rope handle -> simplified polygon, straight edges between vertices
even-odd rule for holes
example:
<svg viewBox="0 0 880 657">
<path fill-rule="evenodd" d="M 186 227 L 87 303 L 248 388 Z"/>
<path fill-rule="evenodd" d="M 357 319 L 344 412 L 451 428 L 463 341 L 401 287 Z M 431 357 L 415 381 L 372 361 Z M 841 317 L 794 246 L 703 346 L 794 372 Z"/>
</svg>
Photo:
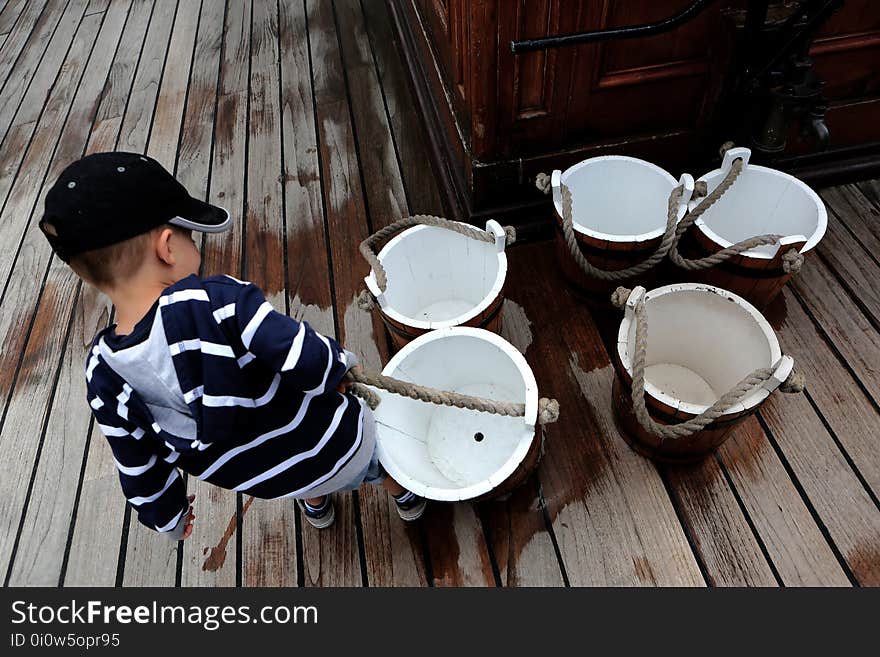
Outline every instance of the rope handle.
<svg viewBox="0 0 880 657">
<path fill-rule="evenodd" d="M 662 440 L 688 437 L 700 431 L 723 415 L 732 407 L 746 399 L 756 388 L 774 379 L 781 392 L 794 393 L 803 391 L 805 384 L 804 375 L 794 370 L 791 356 L 782 356 L 772 368 L 758 368 L 744 378 L 707 409 L 695 417 L 681 423 L 668 425 L 656 422 L 650 415 L 646 407 L 645 396 L 646 387 L 645 378 L 648 327 L 645 306 L 645 289 L 639 286 L 632 290 L 620 287 L 612 294 L 612 303 L 619 308 L 626 308 L 628 313 L 631 311 L 636 322 L 634 354 L 632 360 L 632 378 L 631 395 L 634 414 L 643 429 Z"/>
<path fill-rule="evenodd" d="M 687 196 L 686 203 L 692 198 L 705 197 L 676 225 L 670 242 L 670 216 L 667 217 L 667 227 L 658 250 L 644 262 L 627 269 L 609 272 L 595 268 L 584 257 L 577 245 L 571 220 L 571 193 L 561 181 L 559 172 L 554 171 L 552 175 L 538 173 L 535 179 L 535 186 L 545 194 L 550 194 L 557 185 L 561 188 L 563 212 L 563 231 L 569 251 L 584 273 L 599 280 L 618 281 L 637 276 L 648 270 L 668 253 L 670 260 L 680 268 L 690 271 L 707 269 L 754 248 L 778 244 L 781 249 L 791 244 L 804 241 L 803 236 L 784 236 L 773 234 L 762 235 L 743 240 L 714 254 L 698 259 L 687 259 L 678 252 L 679 243 L 684 234 L 711 206 L 715 204 L 734 183 L 748 162 L 751 152 L 748 148 L 736 148 L 728 141 L 722 147 L 722 169 L 727 171 L 725 177 L 711 193 L 707 193 L 707 184 L 704 180 L 693 183 L 693 192 Z M 799 249 L 793 247 L 785 251 L 781 257 L 784 273 L 795 274 L 799 272 L 805 260 Z M 669 213 L 672 207 L 677 187 L 669 198 Z"/>
<path fill-rule="evenodd" d="M 504 250 L 506 246 L 514 243 L 516 239 L 516 232 L 512 226 L 502 227 L 496 222 L 491 219 L 486 225 L 486 230 L 482 230 L 466 224 L 431 215 L 414 215 L 409 217 L 405 217 L 379 230 L 361 242 L 359 246 L 360 253 L 371 267 L 375 275 L 376 284 L 378 288 L 378 296 L 384 293 L 387 288 L 387 275 L 374 249 L 380 243 L 407 228 L 418 225 L 432 226 L 450 230 L 479 241 L 495 244 L 499 252 Z"/>
<path fill-rule="evenodd" d="M 689 259 L 682 256 L 678 250 L 680 240 L 686 232 L 710 207 L 716 203 L 735 182 L 748 162 L 750 151 L 745 148 L 731 148 L 724 151 L 724 159 L 721 170 L 727 170 L 726 175 L 714 190 L 707 194 L 707 186 L 705 181 L 697 181 L 695 188 L 695 197 L 704 196 L 703 200 L 686 215 L 676 228 L 673 242 L 669 251 L 669 258 L 677 266 L 688 271 L 708 269 L 733 257 L 760 246 L 779 245 L 780 249 L 793 242 L 803 241 L 803 236 L 788 237 L 774 234 L 767 234 L 745 239 L 708 256 L 698 259 Z M 795 248 L 790 248 L 782 256 L 783 270 L 787 273 L 795 274 L 800 271 L 804 261 L 803 255 Z"/>
<path fill-rule="evenodd" d="M 656 250 L 642 262 L 621 270 L 604 270 L 596 267 L 586 258 L 581 250 L 573 227 L 572 206 L 572 195 L 569 187 L 560 181 L 562 204 L 562 223 L 563 235 L 570 254 L 580 268 L 587 276 L 604 281 L 618 282 L 636 277 L 648 271 L 664 259 L 674 243 L 681 207 L 685 207 L 694 190 L 694 182 L 692 176 L 685 174 L 680 178 L 680 184 L 671 191 L 667 204 L 667 218 L 666 227 L 661 241 Z"/>
<path fill-rule="evenodd" d="M 382 389 L 388 392 L 425 402 L 512 417 L 525 417 L 525 403 L 504 402 L 435 389 L 403 381 L 375 372 L 370 372 L 357 367 L 347 371 L 346 380 L 352 382 L 352 392 L 361 397 L 374 409 L 378 406 L 380 398 L 369 386 Z M 559 416 L 559 403 L 556 399 L 540 398 L 538 404 L 537 423 L 543 425 L 556 422 Z"/>
</svg>

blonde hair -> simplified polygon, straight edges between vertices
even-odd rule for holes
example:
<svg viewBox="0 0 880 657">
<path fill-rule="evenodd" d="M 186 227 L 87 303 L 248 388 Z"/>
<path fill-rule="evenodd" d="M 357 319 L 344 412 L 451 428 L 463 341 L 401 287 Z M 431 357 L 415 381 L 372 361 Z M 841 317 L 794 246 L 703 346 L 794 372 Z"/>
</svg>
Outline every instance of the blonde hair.
<svg viewBox="0 0 880 657">
<path fill-rule="evenodd" d="M 137 272 L 145 260 L 150 243 L 156 231 L 168 227 L 161 226 L 155 229 L 121 242 L 104 247 L 83 252 L 72 257 L 69 263 L 70 267 L 76 274 L 89 283 L 98 287 L 111 287 L 128 279 Z"/>
</svg>

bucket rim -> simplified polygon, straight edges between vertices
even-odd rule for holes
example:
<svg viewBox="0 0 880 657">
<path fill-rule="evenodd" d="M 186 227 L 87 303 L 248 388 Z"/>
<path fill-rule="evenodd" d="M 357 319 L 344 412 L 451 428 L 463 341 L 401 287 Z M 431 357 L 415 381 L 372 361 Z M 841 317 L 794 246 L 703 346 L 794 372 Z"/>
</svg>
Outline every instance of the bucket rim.
<svg viewBox="0 0 880 657">
<path fill-rule="evenodd" d="M 574 231 L 590 237 L 594 239 L 617 243 L 637 243 L 646 242 L 660 237 L 664 234 L 666 226 L 666 216 L 664 215 L 657 229 L 638 234 L 628 235 L 601 232 L 579 223 L 573 216 L 572 224 Z M 604 155 L 585 159 L 573 165 L 560 173 L 559 182 L 565 182 L 567 178 L 582 168 L 606 161 L 625 161 L 641 165 L 663 176 L 670 184 L 670 192 L 680 183 L 666 170 L 651 162 L 638 158 L 622 155 Z M 553 196 L 554 208 L 558 218 L 562 219 L 562 204 L 559 186 L 555 186 Z M 681 221 L 688 209 L 683 205 L 679 207 L 677 221 Z"/>
<path fill-rule="evenodd" d="M 388 304 L 387 299 L 383 296 L 380 300 L 379 306 L 382 312 L 391 319 L 413 328 L 423 330 L 436 330 L 454 327 L 465 323 L 476 317 L 488 308 L 501 293 L 506 279 L 507 269 L 507 257 L 504 250 L 494 252 L 498 262 L 498 271 L 491 287 L 481 301 L 466 312 L 446 320 L 436 321 L 430 321 L 413 318 L 403 314 Z M 406 229 L 387 242 L 377 255 L 381 263 L 389 252 L 407 238 L 424 230 L 437 230 L 450 232 L 445 229 L 434 226 L 418 225 Z M 370 290 L 379 290 L 375 274 L 372 269 L 365 279 Z M 473 227 L 469 224 L 461 222 L 455 222 L 466 226 Z M 463 239 L 470 239 L 463 235 Z"/>
<path fill-rule="evenodd" d="M 793 241 L 801 241 L 790 239 L 803 237 L 806 241 L 799 253 L 804 254 L 816 247 L 824 236 L 827 229 L 827 210 L 823 202 L 816 192 L 808 185 L 799 179 L 782 171 L 768 167 L 749 163 L 744 168 L 743 172 L 756 170 L 785 179 L 789 184 L 795 184 L 813 201 L 817 209 L 817 226 L 811 235 L 800 235 L 784 236 L 782 246 L 786 245 L 786 240 Z M 701 216 L 694 223 L 707 237 L 722 248 L 731 247 L 734 243 L 719 235 L 709 227 Z M 739 255 L 764 260 L 771 260 L 777 255 L 778 249 L 771 254 L 756 250 L 764 247 L 757 247 L 744 252 Z M 702 175 L 697 181 L 708 182 L 720 176 L 723 177 L 727 172 L 719 168 Z M 691 200 L 688 206 L 689 211 L 696 207 L 699 201 Z M 735 184 L 727 193 L 727 195 L 735 191 Z"/>
<path fill-rule="evenodd" d="M 778 367 L 782 361 L 782 354 L 777 335 L 767 320 L 758 309 L 742 297 L 722 288 L 702 283 L 677 283 L 653 289 L 645 293 L 645 303 L 668 294 L 683 292 L 702 292 L 716 295 L 734 302 L 757 323 L 769 345 L 771 362 L 768 367 Z M 645 379 L 645 392 L 662 403 L 678 411 L 694 415 L 699 415 L 711 406 L 682 401 L 665 393 Z M 727 409 L 721 418 L 737 414 L 760 405 L 778 385 L 772 378 L 762 386 L 758 388 L 744 400 Z M 617 337 L 617 352 L 619 360 L 628 374 L 632 377 L 632 363 L 628 350 L 628 337 L 631 324 L 633 320 L 631 313 L 626 313 L 620 324 Z"/>
<path fill-rule="evenodd" d="M 436 340 L 458 337 L 473 337 L 481 339 L 500 349 L 513 361 L 525 384 L 525 409 L 524 424 L 533 431 L 531 440 L 521 440 L 502 466 L 486 479 L 462 488 L 449 488 L 426 485 L 401 470 L 385 446 L 381 436 L 381 426 L 377 432 L 377 447 L 380 462 L 389 474 L 400 484 L 417 495 L 439 501 L 462 501 L 482 496 L 498 487 L 513 474 L 526 457 L 533 441 L 538 438 L 537 433 L 541 428 L 537 425 L 538 397 L 537 382 L 531 369 L 524 357 L 512 344 L 492 332 L 472 327 L 450 327 L 430 332 L 418 337 L 406 345 L 392 357 L 382 371 L 383 375 L 392 376 L 409 355 L 424 345 Z M 380 395 L 391 394 L 378 391 Z"/>
</svg>

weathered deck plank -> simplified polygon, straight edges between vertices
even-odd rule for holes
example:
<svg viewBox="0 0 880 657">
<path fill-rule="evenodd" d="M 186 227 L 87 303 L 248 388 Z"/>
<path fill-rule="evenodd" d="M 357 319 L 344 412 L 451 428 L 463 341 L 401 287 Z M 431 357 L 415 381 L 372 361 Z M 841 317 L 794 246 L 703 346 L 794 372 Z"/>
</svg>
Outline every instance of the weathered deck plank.
<svg viewBox="0 0 880 657">
<path fill-rule="evenodd" d="M 507 587 L 563 586 L 565 582 L 561 568 L 546 521 L 537 477 L 533 476 L 505 500 L 488 501 L 479 505 L 479 512 L 487 531 L 489 543 L 496 563 L 501 584 Z"/>
<path fill-rule="evenodd" d="M 870 223 L 880 217 L 880 212 L 871 213 L 874 208 L 863 196 L 860 200 L 853 194 L 827 192 L 824 196 L 833 212 L 829 217 L 827 232 L 818 246 L 819 253 L 830 269 L 837 274 L 840 283 L 876 327 L 880 325 L 880 288 L 877 283 L 880 272 L 880 265 L 875 259 L 879 254 L 871 249 L 880 245 L 880 240 L 871 232 Z M 841 220 L 840 216 L 847 216 L 849 221 L 859 232 L 854 235 L 851 228 Z M 849 201 L 844 205 L 840 205 L 841 197 Z"/>
<path fill-rule="evenodd" d="M 86 0 L 77 0 L 68 7 L 59 27 L 48 44 L 49 56 L 37 70 L 35 84 L 31 85 L 20 108 L 14 103 L 16 89 L 9 90 L 9 105 L 0 110 L 0 128 L 5 136 L 0 153 L 0 237 L 4 244 L 16 246 L 0 252 L 0 280 L 7 282 L 18 255 L 17 248 L 27 227 L 27 221 L 39 190 L 44 180 L 52 151 L 63 128 L 67 112 L 76 89 L 77 77 L 81 72 L 76 66 L 61 67 L 63 62 L 76 62 L 78 57 L 88 56 L 72 51 L 78 42 L 75 35 L 82 33 L 81 19 Z M 3 91 L 1 98 L 7 98 L 7 92 Z M 94 25 L 96 19 L 90 19 L 89 24 Z M 48 19 L 48 13 L 40 17 Z"/>
<path fill-rule="evenodd" d="M 564 584 L 562 565 L 559 561 L 546 518 L 543 498 L 540 493 L 540 484 L 536 474 L 532 479 L 512 493 L 508 499 L 491 501 L 479 505 L 480 513 L 497 567 L 500 580 L 503 586 L 556 586 Z M 522 308 L 512 300 L 507 299 L 503 308 L 501 334 L 530 361 L 529 348 L 534 338 L 532 325 Z"/>
<path fill-rule="evenodd" d="M 340 0 L 334 3 L 343 65 L 365 194 L 365 211 L 374 230 L 383 227 L 409 213 L 390 128 L 386 120 L 380 84 L 373 64 L 363 26 L 363 18 L 358 0 Z M 359 496 L 369 583 L 375 586 L 414 586 L 425 583 L 424 560 L 418 533 L 404 527 L 386 491 L 368 486 L 360 489 Z M 384 332 L 375 334 L 384 363 L 388 355 L 383 343 Z M 363 274 L 368 273 L 368 266 L 362 265 Z"/>
<path fill-rule="evenodd" d="M 170 5 L 166 9 L 173 14 L 171 33 L 164 53 L 163 66 L 158 70 L 159 76 L 154 85 L 146 84 L 145 89 L 158 86 L 150 114 L 138 116 L 135 130 L 128 134 L 128 139 L 148 139 L 146 153 L 173 171 L 177 152 L 184 107 L 183 101 L 193 57 L 193 42 L 199 15 L 199 2 L 178 2 L 175 13 Z M 158 537 L 132 517 L 129 530 L 123 586 L 174 586 L 176 582 L 179 545 Z M 163 6 L 157 4 L 154 12 L 165 10 Z M 139 152 L 145 149 L 141 146 L 134 151 Z"/>
<path fill-rule="evenodd" d="M 844 185 L 837 187 L 827 188 L 820 191 L 820 195 L 828 208 L 833 212 L 835 218 L 853 234 L 864 252 L 876 262 L 880 257 L 880 208 L 864 193 L 862 185 Z M 853 256 L 862 252 L 857 250 Z"/>
<path fill-rule="evenodd" d="M 358 309 L 354 300 L 367 269 L 355 252 L 360 238 L 408 212 L 442 213 L 435 180 L 424 158 L 426 146 L 398 57 L 385 4 L 352 0 L 284 2 L 157 0 L 0 0 L 0 200 L 0 236 L 17 247 L 0 256 L 5 285 L 1 321 L 0 385 L 5 411 L 0 447 L 15 439 L 15 450 L 0 450 L 0 562 L 8 584 L 79 585 L 222 585 L 246 584 L 495 586 L 617 584 L 880 585 L 880 464 L 874 443 L 880 429 L 878 252 L 880 185 L 872 181 L 821 191 L 831 211 L 828 235 L 792 285 L 766 313 L 808 380 L 806 395 L 771 399 L 758 416 L 740 426 L 714 459 L 687 467 L 658 467 L 636 455 L 621 441 L 610 406 L 611 367 L 593 320 L 557 277 L 551 246 L 539 244 L 512 249 L 503 335 L 528 356 L 544 393 L 562 401 L 563 421 L 549 428 L 546 456 L 536 476 L 504 502 L 432 506 L 422 524 L 403 525 L 385 491 L 368 489 L 338 498 L 338 527 L 319 533 L 302 523 L 293 505 L 254 501 L 190 480 L 189 490 L 197 493 L 195 532 L 182 550 L 143 530 L 124 505 L 111 455 L 82 398 L 81 366 L 92 335 L 111 317 L 110 303 L 54 260 L 34 223 L 47 185 L 67 162 L 83 153 L 116 148 L 150 153 L 175 172 L 193 194 L 229 208 L 236 222 L 232 232 L 205 239 L 204 272 L 243 275 L 260 283 L 276 306 L 339 338 L 371 367 L 380 367 L 389 354 L 383 324 Z M 553 330 L 558 317 L 565 317 L 565 331 Z"/>
<path fill-rule="evenodd" d="M 53 258 L 35 323 L 35 328 L 48 323 L 56 329 L 68 325 L 63 318 L 72 313 L 69 336 L 62 348 L 60 368 L 52 393 L 47 396 L 51 404 L 46 410 L 47 419 L 28 504 L 23 519 L 14 566 L 10 575 L 10 584 L 56 586 L 61 576 L 65 549 L 76 500 L 74 495 L 53 495 L 58 489 L 77 490 L 91 419 L 82 412 L 83 379 L 82 370 L 94 333 L 105 325 L 110 312 L 105 299 L 96 299 L 92 306 L 84 306 L 79 303 L 81 285 L 73 273 L 58 258 Z M 116 3 L 107 15 L 97 39 L 86 73 L 66 126 L 65 145 L 85 147 L 101 91 L 128 16 L 129 2 Z M 47 360 L 46 345 L 40 331 L 32 331 L 28 347 L 40 349 Z M 62 164 L 69 151 L 64 147 L 59 154 Z M 75 138 L 76 126 L 83 126 Z"/>
<path fill-rule="evenodd" d="M 244 119 L 236 144 L 233 131 L 215 127 L 215 114 L 220 92 L 247 94 L 246 79 L 242 90 L 229 85 L 229 75 L 221 83 L 221 75 L 242 67 L 246 72 L 248 57 L 241 55 L 240 45 L 244 24 L 241 20 L 241 4 L 231 8 L 227 17 L 224 3 L 202 2 L 201 14 L 177 164 L 177 177 L 193 196 L 227 208 L 241 226 L 242 172 L 244 157 Z M 235 494 L 190 477 L 188 481 L 188 494 L 195 494 L 193 535 L 183 544 L 181 586 L 235 586 L 237 573 L 237 503 Z M 241 231 L 233 230 L 206 246 L 202 266 L 203 272 L 212 275 L 219 271 L 240 275 L 241 259 Z M 223 241 L 224 249 L 217 248 L 219 240 Z M 226 59 L 220 59 L 225 50 Z"/>
<path fill-rule="evenodd" d="M 120 486 L 112 454 L 99 428 L 91 423 L 84 473 L 77 502 L 77 511 L 71 522 L 70 548 L 64 565 L 63 584 L 74 586 L 111 586 L 117 583 L 118 561 L 111 558 L 95 559 L 95 554 L 108 555 L 118 554 L 123 547 L 122 538 L 127 510 L 120 496 Z M 124 32 L 119 42 L 127 46 L 118 50 L 110 68 L 87 147 L 87 153 L 113 150 L 121 131 L 128 95 L 136 73 L 141 47 L 145 40 L 153 5 L 150 0 L 132 2 Z M 82 286 L 76 311 L 86 317 L 103 317 L 105 326 L 111 312 L 110 300 L 89 286 Z M 91 339 L 96 331 L 103 328 L 96 319 L 94 327 L 85 321 L 83 328 L 83 341 Z M 77 335 L 79 319 L 75 318 L 73 336 Z M 76 369 L 81 372 L 83 358 Z"/>
<path fill-rule="evenodd" d="M 366 236 L 366 219 L 359 171 L 332 8 L 330 3 L 310 0 L 306 3 L 315 116 L 321 167 L 320 171 L 333 276 L 333 289 L 337 338 L 348 349 L 358 354 L 365 366 L 381 368 L 381 359 L 370 323 L 356 306 L 357 280 L 352 256 L 358 240 Z M 337 521 L 331 535 L 314 531 L 304 522 L 305 585 L 361 585 L 367 575 L 361 571 L 360 549 L 355 521 L 355 494 L 336 495 Z"/>
<path fill-rule="evenodd" d="M 396 48 L 396 38 L 392 33 L 390 17 L 386 3 L 367 1 L 361 3 L 371 47 L 399 160 L 410 213 L 419 213 L 443 215 L 443 208 L 436 179 L 426 159 L 427 148 L 421 124 L 406 81 L 402 63 Z"/>
<path fill-rule="evenodd" d="M 805 396 L 795 395 L 784 403 L 766 403 L 760 412 L 820 520 L 843 557 L 855 580 L 865 586 L 880 586 L 880 559 L 877 554 L 880 543 L 880 511 L 829 436 L 822 422 Z"/>
<path fill-rule="evenodd" d="M 742 424 L 719 450 L 719 461 L 728 474 L 745 510 L 784 586 L 850 586 L 849 580 L 798 491 L 757 420 L 751 419 Z"/>
<path fill-rule="evenodd" d="M 15 65 L 14 75 L 7 75 L 0 86 L 0 140 L 5 140 L 16 114 L 21 113 L 18 124 L 32 123 L 43 107 L 46 92 L 54 79 L 72 41 L 72 36 L 76 26 L 74 20 L 68 20 L 58 36 L 53 33 L 63 15 L 64 4 L 59 3 L 49 8 L 34 26 L 29 38 L 29 42 L 23 51 L 16 53 L 5 50 L 6 42 L 0 53 L 0 67 L 15 53 L 19 58 Z M 73 17 L 84 8 L 84 4 L 67 7 L 67 17 Z M 40 3 L 30 3 L 27 8 L 31 10 L 38 7 Z M 3 173 L 12 165 L 4 160 Z M 21 20 L 27 22 L 28 15 L 25 11 Z M 9 48 L 13 48 L 13 41 L 8 41 Z M 21 153 L 9 154 L 20 157 Z M 8 191 L 8 184 L 3 188 Z"/>
<path fill-rule="evenodd" d="M 539 468 L 539 476 L 566 571 L 572 585 L 671 585 L 700 586 L 705 582 L 655 466 L 630 450 L 619 434 L 611 408 L 611 387 L 613 368 L 586 307 L 568 292 L 555 267 L 528 267 L 528 262 L 554 262 L 553 244 L 514 247 L 510 253 L 508 298 L 521 305 L 526 316 L 534 323 L 548 317 L 566 317 L 567 331 L 556 331 L 544 326 L 535 331 L 530 353 L 541 395 L 558 398 L 561 408 L 560 422 L 547 427 L 547 450 Z"/>
<path fill-rule="evenodd" d="M 777 580 L 732 492 L 718 462 L 712 457 L 697 464 L 660 467 L 670 485 L 677 502 L 682 518 L 705 570 L 709 583 L 714 586 L 777 586 Z"/>
<path fill-rule="evenodd" d="M 383 3 L 369 3 L 366 8 L 351 0 L 336 5 L 350 82 L 352 112 L 355 118 L 365 184 L 367 189 L 370 224 L 374 230 L 384 227 L 401 216 L 417 212 L 441 213 L 436 181 L 430 176 L 408 177 L 413 171 L 425 171 L 424 149 L 418 150 L 421 140 L 420 128 L 415 121 L 404 127 L 402 121 L 395 125 L 389 121 L 386 105 L 387 94 L 373 47 L 366 40 L 362 11 L 382 10 L 373 16 L 373 29 L 390 32 L 390 20 Z M 495 585 L 495 580 L 490 565 L 489 551 L 475 509 L 446 514 L 432 510 L 425 520 L 429 539 L 425 545 L 436 585 L 449 585 L 453 582 L 466 582 L 470 584 Z M 388 505 L 384 492 L 367 490 L 363 493 L 365 528 L 374 514 L 390 513 L 389 526 L 401 530 L 393 507 Z M 413 562 L 419 562 L 414 534 L 407 541 L 398 534 L 391 545 L 392 555 L 399 555 L 411 551 Z M 382 558 L 382 554 L 374 554 L 367 537 L 368 565 Z M 389 51 L 396 58 L 391 42 L 381 43 L 387 63 Z M 433 513 L 450 518 L 453 522 L 438 522 Z M 366 265 L 362 265 L 363 274 L 369 273 Z M 401 63 L 395 59 L 397 70 L 401 70 Z M 379 328 L 380 334 L 384 339 L 384 328 Z M 348 33 L 356 30 L 356 39 Z"/>
<path fill-rule="evenodd" d="M 268 301 L 283 313 L 286 309 L 286 270 L 284 248 L 284 213 L 282 192 L 281 111 L 280 104 L 278 4 L 269 0 L 253 0 L 251 35 L 251 67 L 248 135 L 247 189 L 245 243 L 245 277 L 261 287 Z M 294 499 L 273 501 L 255 500 L 248 514 L 242 516 L 242 584 L 246 586 L 292 586 L 297 584 L 298 568 L 296 553 L 296 507 Z"/>
<path fill-rule="evenodd" d="M 12 31 L 22 14 L 25 7 L 29 4 L 27 0 L 4 0 L 0 5 L 0 33 L 4 38 Z M 2 52 L 2 44 L 0 44 L 0 52 Z"/>
<path fill-rule="evenodd" d="M 19 16 L 13 18 L 13 12 L 9 13 L 4 23 L 4 27 L 6 35 L 0 55 L 0 90 L 4 95 L 8 93 L 7 84 L 16 77 L 13 73 L 19 74 L 18 65 L 22 66 L 21 72 L 27 77 L 28 66 L 34 66 L 45 50 L 46 43 L 51 36 L 52 31 L 57 24 L 65 5 L 64 0 L 55 0 L 51 3 L 38 1 L 26 3 Z"/>
<path fill-rule="evenodd" d="M 780 328 L 781 335 L 791 334 L 792 346 L 788 347 L 809 378 L 808 391 L 822 410 L 823 415 L 877 497 L 880 492 L 880 465 L 876 456 L 877 405 L 880 400 L 880 372 L 876 365 L 880 360 L 880 336 L 822 263 L 810 262 L 801 272 L 794 288 L 797 298 L 786 290 L 784 299 L 787 316 Z M 847 374 L 837 358 L 827 347 L 826 339 L 858 380 L 859 386 Z M 799 305 L 798 300 L 804 301 L 809 317 Z M 863 387 L 871 401 L 865 399 L 859 387 Z M 820 328 L 814 326 L 812 321 L 817 321 Z"/>
<path fill-rule="evenodd" d="M 871 200 L 875 207 L 880 208 L 880 179 L 876 179 L 872 180 L 864 181 L 855 184 L 864 196 Z"/>
<path fill-rule="evenodd" d="M 27 208 L 26 222 L 31 228 L 25 235 L 21 261 L 13 272 L 12 280 L 4 299 L 3 328 L 5 332 L 4 349 L 16 344 L 5 393 L 7 402 L 0 440 L 0 472 L 5 473 L 0 483 L 0 518 L 4 524 L 0 536 L 0 567 L 8 567 L 33 469 L 39 456 L 46 413 L 50 404 L 62 350 L 66 340 L 71 299 L 75 297 L 76 281 L 68 275 L 57 287 L 46 286 L 40 294 L 51 252 L 44 238 L 29 219 L 37 200 Z M 91 99 L 88 90 L 75 99 L 74 92 L 85 69 L 97 37 L 101 20 L 101 16 L 84 19 L 78 31 L 67 63 L 73 84 L 64 97 L 66 111 L 78 101 L 95 103 L 104 77 L 93 86 Z M 68 123 L 63 144 L 71 153 L 82 154 L 91 124 L 91 115 L 85 121 Z M 67 162 L 64 152 L 45 157 L 53 180 Z M 43 296 L 45 313 L 37 313 L 34 307 Z M 32 193 L 41 198 L 45 191 L 39 186 Z M 19 370 L 15 365 L 20 354 Z M 82 110 L 76 116 L 87 115 Z"/>
</svg>

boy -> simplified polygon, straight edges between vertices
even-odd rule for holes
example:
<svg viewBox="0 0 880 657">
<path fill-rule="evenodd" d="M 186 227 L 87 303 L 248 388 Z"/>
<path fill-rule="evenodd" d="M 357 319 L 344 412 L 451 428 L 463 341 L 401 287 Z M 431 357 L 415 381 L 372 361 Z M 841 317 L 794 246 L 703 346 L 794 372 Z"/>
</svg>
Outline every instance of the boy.
<svg viewBox="0 0 880 657">
<path fill-rule="evenodd" d="M 117 322 L 100 332 L 94 340 L 86 368 L 87 397 L 95 418 L 111 446 L 125 497 L 137 511 L 140 522 L 174 540 L 189 538 L 194 516 L 179 470 L 219 486 L 262 498 L 295 497 L 308 522 L 319 529 L 332 525 L 335 515 L 330 493 L 357 488 L 362 482 L 381 483 L 394 496 L 400 517 L 408 521 L 420 518 L 426 502 L 387 477 L 377 460 L 375 419 L 367 406 L 347 391 L 344 374 L 357 363 L 354 355 L 309 327 L 275 311 L 256 286 L 227 276 L 199 279 L 200 255 L 189 231 L 222 232 L 231 224 L 227 211 L 195 199 L 156 160 L 137 154 L 116 152 L 90 155 L 68 166 L 48 193 L 40 226 L 56 254 L 84 280 L 109 296 L 115 307 Z"/>
</svg>

